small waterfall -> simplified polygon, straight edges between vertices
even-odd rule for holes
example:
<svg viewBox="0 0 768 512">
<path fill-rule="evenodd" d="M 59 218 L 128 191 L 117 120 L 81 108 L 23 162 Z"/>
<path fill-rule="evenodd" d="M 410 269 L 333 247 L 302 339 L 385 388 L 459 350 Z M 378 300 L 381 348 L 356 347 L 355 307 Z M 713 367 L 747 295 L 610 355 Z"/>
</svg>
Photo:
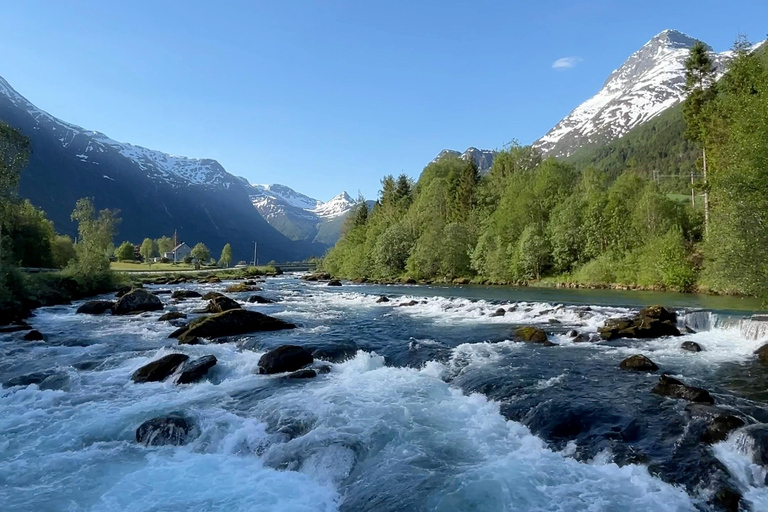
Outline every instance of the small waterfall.
<svg viewBox="0 0 768 512">
<path fill-rule="evenodd" d="M 704 332 L 716 329 L 725 329 L 741 327 L 742 323 L 748 320 L 739 316 L 725 315 L 713 312 L 709 310 L 691 310 L 678 315 L 678 324 L 682 327 L 687 328 L 695 332 Z M 766 324 L 768 327 L 768 317 L 766 317 Z"/>
<path fill-rule="evenodd" d="M 749 340 L 756 340 L 768 337 L 768 315 L 754 315 L 751 317 L 742 319 L 739 324 L 741 336 Z"/>
</svg>

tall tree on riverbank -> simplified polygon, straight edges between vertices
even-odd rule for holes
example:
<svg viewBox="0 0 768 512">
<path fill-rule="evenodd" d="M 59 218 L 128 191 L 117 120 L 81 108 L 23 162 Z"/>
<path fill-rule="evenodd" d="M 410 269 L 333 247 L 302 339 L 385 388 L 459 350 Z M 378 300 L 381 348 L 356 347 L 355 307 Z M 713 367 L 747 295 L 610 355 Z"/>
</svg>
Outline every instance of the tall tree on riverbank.
<svg viewBox="0 0 768 512">
<path fill-rule="evenodd" d="M 233 259 L 232 249 L 230 243 L 226 243 L 222 250 L 221 256 L 218 263 L 221 266 L 229 267 Z"/>
<path fill-rule="evenodd" d="M 155 244 L 151 238 L 145 238 L 140 247 L 140 253 L 145 262 L 151 266 L 152 258 L 156 251 Z"/>
<path fill-rule="evenodd" d="M 109 272 L 109 250 L 120 220 L 117 216 L 118 212 L 113 210 L 103 209 L 97 214 L 91 198 L 82 198 L 77 201 L 76 206 L 71 216 L 72 220 L 78 223 L 78 241 L 76 245 L 77 259 L 74 263 L 74 271 L 83 275 L 90 275 Z"/>
</svg>

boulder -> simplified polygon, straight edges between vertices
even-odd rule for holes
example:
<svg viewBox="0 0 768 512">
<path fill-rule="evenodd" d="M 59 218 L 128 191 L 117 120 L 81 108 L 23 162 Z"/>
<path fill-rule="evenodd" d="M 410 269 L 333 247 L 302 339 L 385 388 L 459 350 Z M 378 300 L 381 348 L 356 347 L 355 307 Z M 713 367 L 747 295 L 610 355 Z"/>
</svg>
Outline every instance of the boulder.
<svg viewBox="0 0 768 512">
<path fill-rule="evenodd" d="M 650 306 L 640 310 L 634 317 L 625 317 L 606 320 L 603 326 L 598 329 L 601 337 L 606 340 L 611 340 L 619 338 L 636 338 L 640 339 L 655 338 L 666 336 L 680 336 L 681 334 L 676 325 L 676 314 L 660 306 Z"/>
<path fill-rule="evenodd" d="M 315 273 L 302 276 L 301 279 L 308 281 L 325 281 L 331 279 L 331 274 L 324 272 L 315 272 Z"/>
<path fill-rule="evenodd" d="M 306 349 L 302 347 L 293 345 L 284 345 L 268 352 L 261 357 L 258 364 L 259 368 L 259 373 L 266 374 L 271 374 L 296 371 L 307 365 L 311 364 L 314 360 L 312 354 Z"/>
<path fill-rule="evenodd" d="M 167 295 L 172 293 L 171 290 L 163 289 L 161 290 L 157 290 L 152 292 L 153 294 L 157 296 L 162 295 Z"/>
<path fill-rule="evenodd" d="M 192 290 L 179 289 L 181 290 L 176 290 L 172 293 L 171 298 L 174 299 L 183 299 L 196 298 L 200 298 L 203 296 L 199 292 Z"/>
<path fill-rule="evenodd" d="M 221 297 L 225 296 L 221 293 L 211 291 L 213 292 L 209 292 L 202 296 L 203 301 L 204 300 L 209 300 L 213 299 L 217 297 Z"/>
<path fill-rule="evenodd" d="M 311 350 L 313 358 L 337 363 L 346 361 L 355 357 L 358 350 L 356 345 L 350 345 L 336 344 L 316 348 Z"/>
<path fill-rule="evenodd" d="M 712 444 L 725 440 L 731 432 L 744 426 L 745 422 L 740 418 L 730 414 L 719 414 L 712 419 L 702 437 L 702 441 Z"/>
<path fill-rule="evenodd" d="M 54 371 L 46 371 L 42 372 L 37 372 L 23 375 L 12 378 L 3 383 L 3 388 L 18 386 L 23 386 L 25 387 L 32 384 L 40 384 L 48 378 L 56 374 Z"/>
<path fill-rule="evenodd" d="M 711 504 L 713 505 L 715 510 L 719 510 L 725 512 L 739 512 L 742 510 L 741 505 L 742 496 L 740 492 L 728 486 L 721 486 L 714 494 L 711 500 Z"/>
<path fill-rule="evenodd" d="M 342 286 L 342 284 L 340 280 L 332 280 L 327 283 L 327 286 L 333 286 L 338 287 Z"/>
<path fill-rule="evenodd" d="M 36 330 L 32 330 L 30 331 L 24 335 L 23 339 L 27 341 L 40 341 L 44 340 L 44 336 L 43 335 L 40 331 Z"/>
<path fill-rule="evenodd" d="M 132 290 L 132 286 L 123 286 L 119 287 L 115 294 L 115 298 L 119 298 L 128 293 Z"/>
<path fill-rule="evenodd" d="M 100 315 L 112 310 L 115 305 L 115 303 L 111 301 L 106 301 L 99 300 L 95 301 L 89 301 L 81 305 L 76 311 L 77 314 L 83 314 Z"/>
<path fill-rule="evenodd" d="M 768 424 L 755 424 L 743 428 L 737 435 L 739 436 L 737 444 L 740 451 L 747 455 L 751 456 L 754 463 L 762 466 L 768 470 Z"/>
<path fill-rule="evenodd" d="M 419 302 L 415 300 L 410 300 L 412 301 L 405 302 L 398 304 L 398 307 L 410 307 L 419 304 Z"/>
<path fill-rule="evenodd" d="M 178 446 L 185 445 L 191 440 L 194 429 L 193 424 L 188 420 L 182 416 L 172 415 L 173 416 L 160 417 L 154 418 L 144 422 L 136 429 L 136 441 L 146 446 L 166 446 L 164 445 Z"/>
<path fill-rule="evenodd" d="M 245 284 L 246 283 L 239 283 L 228 286 L 225 290 L 225 292 L 230 293 L 252 292 L 261 291 L 261 289 L 257 287 Z"/>
<path fill-rule="evenodd" d="M 196 382 L 202 378 L 207 374 L 208 370 L 217 364 L 217 360 L 215 356 L 211 355 L 207 355 L 197 359 L 185 361 L 181 366 L 177 372 L 178 376 L 176 380 L 176 384 L 186 384 Z"/>
<path fill-rule="evenodd" d="M 274 303 L 274 301 L 270 299 L 257 295 L 252 295 L 248 300 L 249 303 L 265 304 L 269 304 Z"/>
<path fill-rule="evenodd" d="M 386 303 L 390 302 L 390 299 L 388 297 L 384 296 L 380 296 L 376 301 L 376 303 Z"/>
<path fill-rule="evenodd" d="M 687 351 L 694 352 L 700 352 L 702 351 L 702 347 L 697 343 L 692 341 L 685 341 L 681 344 L 680 348 Z"/>
<path fill-rule="evenodd" d="M 271 331 L 296 328 L 296 325 L 257 312 L 240 309 L 233 309 L 220 313 L 195 319 L 186 327 L 172 333 L 171 337 L 178 337 L 182 344 L 182 339 L 198 337 L 207 339 L 245 334 L 264 331 Z"/>
<path fill-rule="evenodd" d="M 571 338 L 574 343 L 580 343 L 589 342 L 593 341 L 592 337 L 588 334 L 582 333 L 577 333 L 575 337 Z"/>
<path fill-rule="evenodd" d="M 174 312 L 170 312 L 166 313 L 159 317 L 158 321 L 169 321 L 181 319 L 186 319 L 187 315 L 183 313 L 175 311 Z"/>
<path fill-rule="evenodd" d="M 686 385 L 680 381 L 665 374 L 661 376 L 659 382 L 652 390 L 653 393 L 663 396 L 678 398 L 698 403 L 714 404 L 714 400 L 710 394 L 705 390 L 701 388 Z"/>
<path fill-rule="evenodd" d="M 766 344 L 754 351 L 754 354 L 756 354 L 761 362 L 768 363 L 768 344 Z"/>
<path fill-rule="evenodd" d="M 317 375 L 317 371 L 313 369 L 303 369 L 291 373 L 285 376 L 288 379 L 302 379 L 315 378 Z"/>
<path fill-rule="evenodd" d="M 658 366 L 655 363 L 645 356 L 640 354 L 636 354 L 624 359 L 620 364 L 620 368 L 627 370 L 640 371 L 654 371 L 658 370 Z"/>
<path fill-rule="evenodd" d="M 488 316 L 493 317 L 498 317 L 503 316 L 506 314 L 506 310 L 504 308 L 500 308 Z"/>
<path fill-rule="evenodd" d="M 163 310 L 163 305 L 159 298 L 151 293 L 143 289 L 135 289 L 125 295 L 118 300 L 113 309 L 113 314 L 118 315 L 122 315 L 133 314 L 152 311 Z"/>
<path fill-rule="evenodd" d="M 138 369 L 133 373 L 131 378 L 135 383 L 158 382 L 164 380 L 176 371 L 183 363 L 189 359 L 189 356 L 185 354 L 176 353 L 169 354 L 157 360 L 153 361 Z"/>
<path fill-rule="evenodd" d="M 219 296 L 221 297 L 216 297 L 210 300 L 207 307 L 206 306 L 205 312 L 210 313 L 220 313 L 231 310 L 241 308 L 240 304 L 236 301 L 228 297 L 224 296 Z"/>
<path fill-rule="evenodd" d="M 540 329 L 530 326 L 516 328 L 514 335 L 514 340 L 519 342 L 536 343 L 547 345 L 555 345 L 549 341 L 546 332 Z"/>
<path fill-rule="evenodd" d="M 570 338 L 575 338 L 579 336 L 579 332 L 573 329 L 566 332 L 566 336 Z"/>
</svg>

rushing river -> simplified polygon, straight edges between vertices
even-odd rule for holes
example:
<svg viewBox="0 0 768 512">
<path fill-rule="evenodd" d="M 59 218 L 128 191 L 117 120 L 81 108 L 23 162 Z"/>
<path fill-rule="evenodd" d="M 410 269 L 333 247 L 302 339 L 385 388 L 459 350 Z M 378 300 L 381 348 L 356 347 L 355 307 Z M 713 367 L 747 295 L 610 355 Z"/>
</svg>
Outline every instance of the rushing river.
<svg viewBox="0 0 768 512">
<path fill-rule="evenodd" d="M 221 344 L 179 346 L 166 336 L 176 328 L 157 319 L 162 312 L 127 317 L 74 315 L 78 304 L 40 309 L 29 322 L 46 335 L 46 342 L 23 341 L 20 334 L 0 334 L 0 382 L 34 372 L 53 371 L 59 374 L 49 385 L 11 386 L 0 391 L 0 509 L 6 511 L 293 511 L 707 511 L 714 492 L 724 485 L 739 491 L 753 511 L 768 510 L 765 468 L 755 465 L 733 438 L 712 446 L 701 443 L 685 402 L 650 393 L 662 370 L 710 391 L 718 404 L 753 422 L 768 422 L 768 374 L 751 353 L 766 340 L 743 338 L 732 316 L 758 306 L 738 299 L 704 299 L 684 295 L 461 287 L 394 287 L 345 284 L 341 289 L 288 276 L 268 279 L 261 294 L 278 302 L 265 305 L 245 304 L 248 293 L 228 294 L 249 308 L 293 322 L 298 329 L 242 336 Z M 564 334 L 569 328 L 592 334 L 603 321 L 657 301 L 674 308 L 699 332 L 677 338 L 575 344 Z M 334 355 L 330 373 L 295 381 L 257 373 L 258 360 L 265 351 L 283 344 L 296 344 Z M 219 362 L 202 382 L 182 386 L 170 382 L 135 384 L 129 378 L 138 367 L 173 351 L 195 356 L 214 354 Z M 193 419 L 199 435 L 186 446 L 146 447 L 135 442 L 135 429 L 145 420 L 175 412 Z M 543 324 L 558 347 L 546 347 L 510 341 L 513 326 Z M 660 373 L 632 373 L 618 369 L 621 359 L 641 351 L 660 366 Z M 166 309 L 190 313 L 204 306 L 200 298 L 177 302 L 162 294 Z M 696 354 L 679 349 L 681 340 L 697 341 L 705 350 Z M 224 284 L 181 285 L 199 291 L 223 291 Z M 704 307 L 716 312 L 684 315 L 681 310 Z M 515 304 L 515 311 L 491 318 L 495 310 Z M 412 299 L 420 302 L 407 308 L 396 305 Z M 381 294 L 393 299 L 388 303 L 375 302 Z"/>
</svg>

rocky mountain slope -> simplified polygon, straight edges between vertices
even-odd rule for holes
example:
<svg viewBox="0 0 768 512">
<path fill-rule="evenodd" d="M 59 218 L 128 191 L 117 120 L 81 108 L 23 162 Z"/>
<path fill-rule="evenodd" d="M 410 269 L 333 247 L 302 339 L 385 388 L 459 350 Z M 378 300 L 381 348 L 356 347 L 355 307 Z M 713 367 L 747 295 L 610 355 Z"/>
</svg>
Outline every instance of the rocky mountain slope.
<svg viewBox="0 0 768 512">
<path fill-rule="evenodd" d="M 448 156 L 458 157 L 464 160 L 473 160 L 477 166 L 481 175 L 486 173 L 491 169 L 496 152 L 491 150 L 482 150 L 472 147 L 470 147 L 462 153 L 456 150 L 444 149 L 432 160 L 435 162 L 443 158 L 450 157 Z"/>
<path fill-rule="evenodd" d="M 20 194 L 45 211 L 59 232 L 76 235 L 76 227 L 69 219 L 77 198 L 93 197 L 97 208 L 120 209 L 123 221 L 119 229 L 118 239 L 139 242 L 144 238 L 172 235 L 176 229 L 180 239 L 192 244 L 201 241 L 207 244 L 216 255 L 227 242 L 232 244 L 235 259 L 249 259 L 255 241 L 259 241 L 261 258 L 282 261 L 303 259 L 312 255 L 322 254 L 324 246 L 288 239 L 265 221 L 251 203 L 250 191 L 240 179 L 230 174 L 215 160 L 180 157 L 113 140 L 101 133 L 87 130 L 60 120 L 35 106 L 12 88 L 4 79 L 0 78 L 0 119 L 30 138 L 32 149 L 30 160 L 21 177 Z"/>
</svg>

